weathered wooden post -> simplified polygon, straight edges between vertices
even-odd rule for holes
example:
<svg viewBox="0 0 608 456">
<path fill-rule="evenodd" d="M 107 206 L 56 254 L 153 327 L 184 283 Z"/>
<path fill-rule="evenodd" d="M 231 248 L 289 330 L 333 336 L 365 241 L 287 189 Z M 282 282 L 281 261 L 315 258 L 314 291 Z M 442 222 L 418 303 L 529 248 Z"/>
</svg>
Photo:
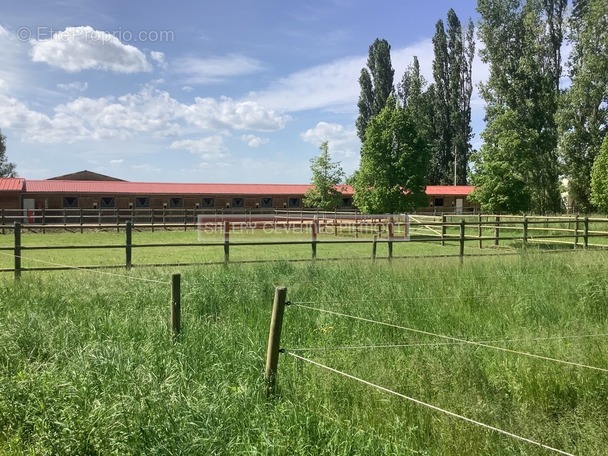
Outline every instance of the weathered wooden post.
<svg viewBox="0 0 608 456">
<path fill-rule="evenodd" d="M 3 236 L 5 233 L 5 209 L 1 209 L 1 213 L 2 231 Z"/>
<path fill-rule="evenodd" d="M 378 236 L 374 235 L 372 246 L 372 258 L 375 262 L 376 259 L 377 251 L 377 237 Z"/>
<path fill-rule="evenodd" d="M 388 252 L 389 260 L 392 260 L 393 256 L 393 249 L 394 227 L 393 219 L 392 215 L 389 219 L 388 226 Z"/>
<path fill-rule="evenodd" d="M 579 236 L 579 214 L 576 214 L 575 219 L 575 231 L 574 248 L 575 250 L 578 246 Z"/>
<path fill-rule="evenodd" d="M 444 214 L 443 213 L 441 224 L 442 222 L 441 233 L 441 245 L 444 246 L 445 246 L 445 238 L 447 231 L 447 225 L 446 227 L 447 220 L 447 216 Z"/>
<path fill-rule="evenodd" d="M 81 208 L 79 208 L 79 216 L 80 232 L 82 235 L 83 231 L 83 209 Z"/>
<path fill-rule="evenodd" d="M 584 239 L 584 248 L 586 249 L 588 248 L 589 228 L 589 219 L 590 218 L 586 217 L 584 219 L 584 231 L 583 235 Z"/>
<path fill-rule="evenodd" d="M 14 276 L 16 280 L 19 280 L 21 276 L 21 222 L 15 222 L 14 225 Z"/>
<path fill-rule="evenodd" d="M 483 234 L 482 220 L 482 216 L 480 212 L 478 215 L 478 231 L 479 245 L 479 249 L 482 249 L 483 247 L 483 242 L 482 238 Z"/>
<path fill-rule="evenodd" d="M 132 222 L 127 220 L 126 227 L 126 270 L 130 270 L 132 266 Z"/>
<path fill-rule="evenodd" d="M 275 393 L 276 382 L 280 344 L 284 311 L 286 303 L 287 288 L 283 287 L 277 287 L 275 291 L 269 335 L 266 361 L 265 378 L 265 395 L 268 398 Z"/>
<path fill-rule="evenodd" d="M 527 248 L 528 238 L 528 220 L 527 216 L 524 216 L 523 219 L 523 238 L 522 236 L 523 242 L 523 248 L 525 249 Z"/>
<path fill-rule="evenodd" d="M 318 239 L 317 241 L 319 226 L 319 222 L 317 217 L 315 216 L 313 220 L 312 227 L 312 239 L 311 243 L 312 253 L 312 260 L 316 259 L 317 253 L 317 245 Z"/>
<path fill-rule="evenodd" d="M 45 209 L 43 206 L 42 211 L 41 219 L 42 225 L 42 233 L 45 234 L 46 232 L 46 222 Z"/>
<path fill-rule="evenodd" d="M 494 239 L 494 245 L 497 246 L 499 245 L 500 225 L 500 216 L 496 216 L 495 220 Z"/>
<path fill-rule="evenodd" d="M 461 218 L 460 227 L 460 239 L 459 237 L 460 245 L 459 252 L 460 264 L 462 264 L 463 263 L 465 247 L 465 220 Z"/>
<path fill-rule="evenodd" d="M 151 220 L 151 230 L 154 234 L 154 229 L 155 217 L 154 208 L 151 208 L 150 218 Z"/>
<path fill-rule="evenodd" d="M 224 223 L 224 264 L 228 266 L 229 260 L 230 238 L 230 222 L 226 221 Z"/>
<path fill-rule="evenodd" d="M 171 307 L 170 311 L 171 325 L 171 337 L 174 342 L 181 333 L 181 273 L 176 273 L 172 275 L 171 298 Z"/>
</svg>

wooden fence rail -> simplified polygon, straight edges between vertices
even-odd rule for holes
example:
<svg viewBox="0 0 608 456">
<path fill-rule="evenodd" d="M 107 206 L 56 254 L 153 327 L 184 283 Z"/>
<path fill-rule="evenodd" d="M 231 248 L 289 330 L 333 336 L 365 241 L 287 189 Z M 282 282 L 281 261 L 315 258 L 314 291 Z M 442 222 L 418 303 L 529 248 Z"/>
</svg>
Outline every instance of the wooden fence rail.
<svg viewBox="0 0 608 456">
<path fill-rule="evenodd" d="M 314 219 L 307 222 L 310 232 L 310 240 L 268 240 L 252 242 L 232 241 L 230 234 L 234 227 L 229 221 L 217 224 L 223 228 L 224 240 L 219 242 L 157 243 L 140 244 L 133 240 L 134 225 L 130 220 L 118 227 L 125 232 L 125 243 L 97 245 L 25 245 L 22 238 L 22 232 L 27 226 L 17 222 L 10 228 L 14 235 L 13 245 L 0 247 L 0 252 L 13 252 L 14 268 L 0 268 L 0 272 L 13 272 L 17 280 L 23 271 L 63 270 L 74 268 L 96 269 L 121 267 L 130 270 L 133 266 L 134 250 L 166 247 L 203 247 L 222 248 L 224 253 L 223 264 L 230 264 L 230 249 L 246 246 L 311 245 L 311 260 L 317 259 L 319 246 L 326 244 L 371 244 L 371 259 L 377 259 L 377 244 L 382 243 L 387 244 L 389 261 L 394 258 L 394 245 L 408 242 L 450 244 L 458 244 L 458 254 L 440 256 L 459 256 L 461 261 L 466 256 L 464 244 L 472 242 L 478 243 L 478 249 L 500 247 L 500 242 L 511 241 L 521 242 L 521 247 L 525 249 L 534 243 L 556 244 L 569 248 L 608 247 L 608 242 L 591 244 L 590 238 L 608 238 L 608 219 L 577 218 L 570 228 L 565 227 L 571 219 L 545 220 L 523 217 L 519 219 L 486 216 L 485 220 L 478 216 L 469 222 L 463 217 L 459 221 L 444 216 L 441 221 L 429 220 L 418 220 L 414 222 L 396 222 L 392 217 L 369 224 L 356 223 L 349 225 L 345 223 L 340 224 L 341 229 L 350 227 L 349 237 L 339 237 L 343 233 L 336 228 L 329 237 L 321 238 L 322 220 Z M 28 251 L 45 250 L 75 250 L 79 249 L 122 249 L 125 253 L 125 262 L 120 265 L 90 266 L 74 266 L 60 265 L 37 267 L 24 267 L 22 259 Z M 396 235 L 396 230 L 402 227 L 406 235 Z M 174 264 L 161 264 L 145 266 L 170 266 Z M 370 231 L 363 231 L 362 227 L 370 227 Z M 265 260 L 252 260 L 248 262 L 259 262 Z M 209 262 L 196 264 L 215 264 Z M 605 231 L 598 229 L 605 226 Z"/>
</svg>

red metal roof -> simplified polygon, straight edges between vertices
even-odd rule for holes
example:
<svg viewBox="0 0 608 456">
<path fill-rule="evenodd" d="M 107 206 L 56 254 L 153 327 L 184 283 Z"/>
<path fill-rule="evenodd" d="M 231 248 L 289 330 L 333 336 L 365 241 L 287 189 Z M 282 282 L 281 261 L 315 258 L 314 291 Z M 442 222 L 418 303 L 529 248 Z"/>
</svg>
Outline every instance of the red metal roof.
<svg viewBox="0 0 608 456">
<path fill-rule="evenodd" d="M 98 194 L 164 195 L 216 195 L 220 194 L 231 195 L 302 195 L 312 186 L 308 184 L 228 184 L 206 183 L 154 183 L 132 182 L 102 181 L 47 180 L 27 180 L 27 193 L 58 193 L 81 194 L 91 193 Z M 346 186 L 344 194 L 352 194 L 352 188 Z"/>
<path fill-rule="evenodd" d="M 25 180 L 21 178 L 0 178 L 0 191 L 13 191 L 18 192 L 23 190 Z"/>
<path fill-rule="evenodd" d="M 476 188 L 473 186 L 444 186 L 426 186 L 426 194 L 430 196 L 445 196 L 450 195 L 463 196 L 467 196 Z"/>
</svg>

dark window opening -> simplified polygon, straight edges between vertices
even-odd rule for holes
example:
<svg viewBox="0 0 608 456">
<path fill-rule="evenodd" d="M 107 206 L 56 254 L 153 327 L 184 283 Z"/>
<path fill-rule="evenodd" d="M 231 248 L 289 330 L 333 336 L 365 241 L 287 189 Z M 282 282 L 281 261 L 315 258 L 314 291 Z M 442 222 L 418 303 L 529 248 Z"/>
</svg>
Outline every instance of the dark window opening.
<svg viewBox="0 0 608 456">
<path fill-rule="evenodd" d="M 344 207 L 350 207 L 352 204 L 352 199 L 350 198 L 342 198 L 342 202 Z"/>
<path fill-rule="evenodd" d="M 213 198 L 206 197 L 202 199 L 202 207 L 207 208 L 213 208 L 215 205 L 214 198 Z"/>
<path fill-rule="evenodd" d="M 146 208 L 150 207 L 150 199 L 146 197 L 137 197 L 136 200 L 136 208 Z"/>
<path fill-rule="evenodd" d="M 273 198 L 261 198 L 261 207 L 264 208 L 272 208 L 273 206 Z"/>
<path fill-rule="evenodd" d="M 170 198 L 170 207 L 173 208 L 179 208 L 183 207 L 183 198 Z"/>
<path fill-rule="evenodd" d="M 111 197 L 101 197 L 100 200 L 100 208 L 103 209 L 114 208 L 115 206 L 115 198 Z"/>
<path fill-rule="evenodd" d="M 442 197 L 440 198 L 434 198 L 434 206 L 437 207 L 443 207 L 444 205 L 444 198 Z"/>
<path fill-rule="evenodd" d="M 244 198 L 240 198 L 238 197 L 236 198 L 232 198 L 232 207 L 240 208 L 244 207 Z"/>
<path fill-rule="evenodd" d="M 79 207 L 78 202 L 78 198 L 76 197 L 64 197 L 63 200 L 63 207 L 66 208 L 77 208 Z"/>
<path fill-rule="evenodd" d="M 296 208 L 300 207 L 300 198 L 289 198 L 288 203 L 288 207 L 291 208 Z"/>
</svg>

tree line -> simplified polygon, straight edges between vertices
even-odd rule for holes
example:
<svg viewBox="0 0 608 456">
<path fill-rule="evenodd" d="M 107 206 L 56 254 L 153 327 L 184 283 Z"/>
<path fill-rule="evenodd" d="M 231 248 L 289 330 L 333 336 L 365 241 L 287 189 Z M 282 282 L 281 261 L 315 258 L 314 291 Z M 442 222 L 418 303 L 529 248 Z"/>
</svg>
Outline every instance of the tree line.
<svg viewBox="0 0 608 456">
<path fill-rule="evenodd" d="M 366 212 L 393 212 L 413 210 L 425 201 L 424 192 L 426 185 L 475 185 L 473 196 L 484 211 L 519 213 L 553 213 L 563 209 L 562 193 L 566 188 L 578 211 L 605 210 L 608 206 L 607 156 L 600 159 L 607 131 L 608 115 L 608 3 L 604 0 L 574 0 L 570 9 L 567 0 L 478 0 L 477 9 L 480 17 L 476 29 L 472 21 L 462 24 L 454 10 L 449 10 L 446 21 L 437 20 L 433 42 L 433 80 L 428 82 L 421 74 L 419 61 L 416 56 L 395 85 L 389 42 L 377 38 L 369 48 L 367 63 L 359 77 L 360 93 L 358 104 L 357 133 L 362 142 L 360 167 L 349 180 L 355 190 L 354 204 Z M 473 59 L 475 55 L 475 31 L 481 44 L 480 57 L 489 69 L 489 78 L 478 87 L 485 106 L 485 128 L 481 135 L 483 142 L 479 150 L 472 150 L 471 108 Z M 565 43 L 571 50 L 565 63 L 562 54 Z"/>
</svg>

